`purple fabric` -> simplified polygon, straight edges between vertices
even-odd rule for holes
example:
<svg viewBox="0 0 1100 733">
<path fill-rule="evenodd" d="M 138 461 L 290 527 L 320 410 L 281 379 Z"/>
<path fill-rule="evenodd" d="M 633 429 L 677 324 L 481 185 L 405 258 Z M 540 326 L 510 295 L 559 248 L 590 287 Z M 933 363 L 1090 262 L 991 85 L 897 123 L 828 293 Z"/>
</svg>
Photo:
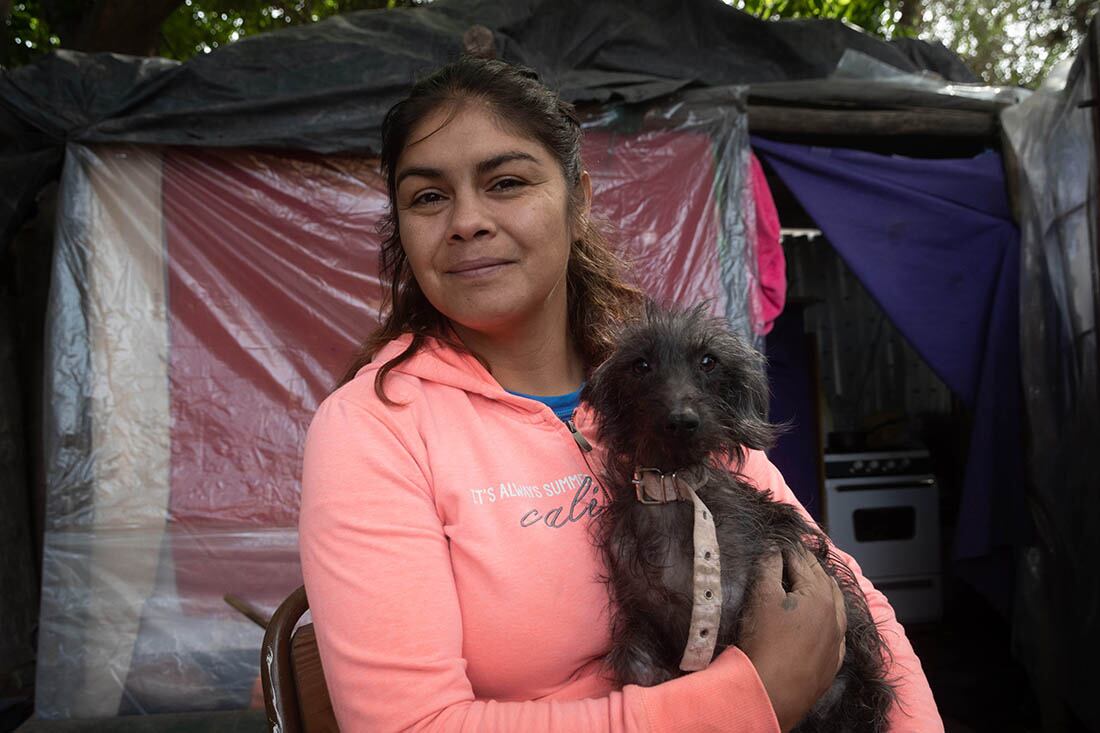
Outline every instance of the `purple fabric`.
<svg viewBox="0 0 1100 733">
<path fill-rule="evenodd" d="M 809 147 L 753 138 L 753 147 L 783 180 L 857 277 L 926 362 L 972 411 L 974 421 L 954 545 L 956 559 L 988 556 L 997 546 L 1018 544 L 1026 538 L 1028 525 L 1022 486 L 1021 389 L 1019 366 L 1019 233 L 1010 215 L 1000 156 L 989 151 L 971 159 L 912 159 L 850 150 Z"/>
<path fill-rule="evenodd" d="M 823 519 L 820 478 L 818 473 L 819 437 L 815 426 L 818 419 L 816 406 L 817 394 L 815 390 L 812 347 L 804 330 L 804 304 L 788 302 L 774 322 L 774 328 L 767 336 L 765 343 L 768 377 L 771 394 L 768 417 L 771 422 L 784 424 L 788 427 L 767 455 L 781 472 L 789 487 L 813 518 L 820 523 Z"/>
</svg>

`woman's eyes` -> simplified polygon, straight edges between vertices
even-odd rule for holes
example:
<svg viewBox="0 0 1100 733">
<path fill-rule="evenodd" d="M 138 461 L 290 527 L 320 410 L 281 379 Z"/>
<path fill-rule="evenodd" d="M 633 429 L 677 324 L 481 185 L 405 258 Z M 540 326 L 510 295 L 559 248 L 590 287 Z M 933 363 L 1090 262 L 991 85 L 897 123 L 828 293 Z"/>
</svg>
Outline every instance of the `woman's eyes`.
<svg viewBox="0 0 1100 733">
<path fill-rule="evenodd" d="M 504 194 L 509 194 L 527 185 L 526 180 L 519 178 L 498 178 L 488 185 L 489 193 Z M 427 190 L 421 194 L 412 197 L 411 206 L 431 206 L 442 203 L 448 197 L 435 190 Z"/>
<path fill-rule="evenodd" d="M 488 190 L 492 192 L 502 193 L 514 191 L 526 185 L 526 182 L 517 178 L 508 177 L 499 179 L 490 184 Z M 415 196 L 410 203 L 414 206 L 429 206 L 444 201 L 447 196 L 437 191 L 426 191 Z"/>
<path fill-rule="evenodd" d="M 412 202 L 413 206 L 422 205 L 426 205 L 436 203 L 443 200 L 443 197 L 439 192 L 429 191 L 420 194 L 415 197 Z"/>
<path fill-rule="evenodd" d="M 494 182 L 491 186 L 489 190 L 503 191 L 512 190 L 523 186 L 524 182 L 515 178 L 504 178 Z"/>
</svg>

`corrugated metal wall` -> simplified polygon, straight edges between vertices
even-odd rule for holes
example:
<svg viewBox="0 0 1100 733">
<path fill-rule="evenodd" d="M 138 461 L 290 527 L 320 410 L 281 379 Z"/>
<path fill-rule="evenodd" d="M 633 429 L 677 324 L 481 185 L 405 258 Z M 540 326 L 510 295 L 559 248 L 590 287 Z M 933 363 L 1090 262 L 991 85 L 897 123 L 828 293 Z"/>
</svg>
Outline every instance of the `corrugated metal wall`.
<svg viewBox="0 0 1100 733">
<path fill-rule="evenodd" d="M 784 236 L 783 245 L 787 259 L 788 299 L 812 302 L 805 310 L 805 329 L 816 334 L 820 352 L 820 368 L 824 403 L 823 407 L 824 433 L 836 431 L 863 431 L 900 418 L 903 422 L 877 431 L 884 440 L 910 435 L 904 420 L 925 414 L 947 414 L 951 412 L 951 392 L 910 346 L 823 236 L 803 236 Z"/>
</svg>

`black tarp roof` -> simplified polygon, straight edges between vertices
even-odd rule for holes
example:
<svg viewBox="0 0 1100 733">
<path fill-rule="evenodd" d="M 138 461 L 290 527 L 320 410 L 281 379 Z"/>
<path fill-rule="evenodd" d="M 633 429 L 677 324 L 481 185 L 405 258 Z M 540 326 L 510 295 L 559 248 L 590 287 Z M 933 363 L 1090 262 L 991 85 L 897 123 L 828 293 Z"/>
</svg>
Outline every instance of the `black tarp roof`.
<svg viewBox="0 0 1100 733">
<path fill-rule="evenodd" d="M 904 71 L 930 71 L 950 81 L 978 81 L 959 58 L 941 45 L 906 39 L 887 43 L 835 21 L 762 21 L 714 0 L 441 0 L 422 7 L 348 13 L 314 24 L 253 36 L 182 64 L 164 59 L 60 51 L 0 76 L 0 239 L 5 245 L 28 215 L 39 188 L 58 175 L 66 142 L 285 148 L 328 153 L 377 151 L 381 118 L 417 77 L 461 54 L 463 33 L 475 24 L 492 29 L 499 57 L 533 67 L 570 101 L 648 100 L 691 86 L 720 86 L 824 79 L 846 51 L 854 50 Z"/>
</svg>

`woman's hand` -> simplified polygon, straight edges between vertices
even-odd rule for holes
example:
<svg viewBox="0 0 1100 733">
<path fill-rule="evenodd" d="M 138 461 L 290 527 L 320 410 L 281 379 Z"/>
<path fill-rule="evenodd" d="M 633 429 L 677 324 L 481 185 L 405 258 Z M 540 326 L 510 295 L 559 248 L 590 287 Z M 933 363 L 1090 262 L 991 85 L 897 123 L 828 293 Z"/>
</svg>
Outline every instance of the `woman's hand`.
<svg viewBox="0 0 1100 733">
<path fill-rule="evenodd" d="M 844 658 L 844 639 L 847 621 L 843 596 L 836 582 L 807 550 L 800 547 L 797 551 L 777 552 L 764 562 L 760 579 L 748 604 L 740 647 L 753 663 L 767 691 L 782 731 L 788 731 L 801 721 L 832 683 Z M 791 588 L 788 592 L 783 586 L 784 559 Z"/>
</svg>

